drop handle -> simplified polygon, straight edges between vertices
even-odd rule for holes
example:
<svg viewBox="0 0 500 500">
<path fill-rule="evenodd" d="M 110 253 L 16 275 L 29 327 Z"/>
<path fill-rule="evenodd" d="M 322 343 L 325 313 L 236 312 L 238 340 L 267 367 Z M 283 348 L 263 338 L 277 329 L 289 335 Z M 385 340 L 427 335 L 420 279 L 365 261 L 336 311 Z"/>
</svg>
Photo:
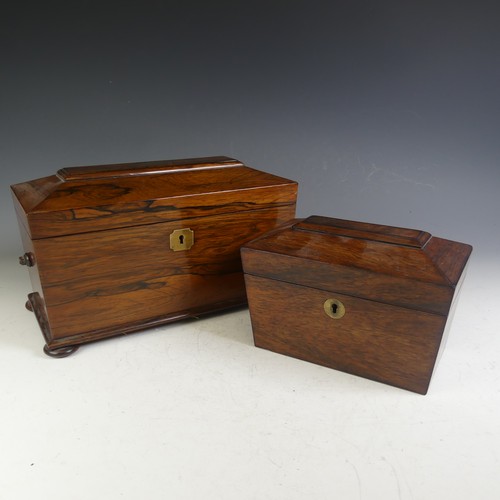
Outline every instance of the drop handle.
<svg viewBox="0 0 500 500">
<path fill-rule="evenodd" d="M 28 252 L 23 255 L 19 257 L 19 263 L 20 265 L 24 265 L 28 267 L 33 267 L 35 264 L 35 260 L 34 255 L 30 252 Z"/>
</svg>

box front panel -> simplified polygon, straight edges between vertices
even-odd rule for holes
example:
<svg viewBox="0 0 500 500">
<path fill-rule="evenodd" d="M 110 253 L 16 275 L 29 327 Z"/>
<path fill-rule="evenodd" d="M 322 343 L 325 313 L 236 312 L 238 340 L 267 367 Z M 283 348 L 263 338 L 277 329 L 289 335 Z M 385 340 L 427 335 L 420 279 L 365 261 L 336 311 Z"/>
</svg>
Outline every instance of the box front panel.
<svg viewBox="0 0 500 500">
<path fill-rule="evenodd" d="M 240 258 L 240 246 L 257 235 L 269 230 L 293 217 L 295 205 L 277 208 L 242 212 L 206 217 L 197 217 L 184 220 L 38 240 L 34 242 L 39 264 L 39 270 L 53 340 L 89 333 L 89 340 L 115 334 L 128 325 L 144 323 L 176 313 L 194 315 L 198 313 L 246 302 L 246 296 Z M 190 228 L 194 234 L 194 244 L 190 249 L 175 251 L 170 248 L 170 236 L 176 230 Z"/>
<path fill-rule="evenodd" d="M 248 275 L 245 275 L 252 324 L 256 346 L 318 364 L 425 394 L 429 384 L 446 320 L 444 316 L 416 311 L 377 302 Z M 339 301 L 332 317 L 325 312 L 325 301 L 331 299 Z M 345 314 L 340 317 L 340 306 L 345 308 Z"/>
</svg>

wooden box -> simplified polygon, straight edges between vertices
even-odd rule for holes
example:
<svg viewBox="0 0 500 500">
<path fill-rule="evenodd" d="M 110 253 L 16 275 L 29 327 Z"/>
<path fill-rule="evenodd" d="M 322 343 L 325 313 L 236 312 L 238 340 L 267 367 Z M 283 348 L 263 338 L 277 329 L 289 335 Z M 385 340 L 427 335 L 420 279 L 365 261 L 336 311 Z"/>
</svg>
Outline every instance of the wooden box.
<svg viewBox="0 0 500 500">
<path fill-rule="evenodd" d="M 443 333 L 472 248 L 468 245 L 433 237 L 427 232 L 313 216 L 305 220 L 295 221 L 243 245 L 242 257 L 255 344 L 259 347 L 423 394 L 427 392 L 440 347 L 444 345 Z"/>
<path fill-rule="evenodd" d="M 227 157 L 212 157 L 192 159 L 128 164 L 64 168 L 55 175 L 11 186 L 25 252 L 19 262 L 28 265 L 33 288 L 26 306 L 34 311 L 46 341 L 45 352 L 50 355 L 62 356 L 73 352 L 79 344 L 137 330 L 175 320 L 247 304 L 240 255 L 240 245 L 294 217 L 298 183 L 247 167 L 238 161 Z"/>
</svg>

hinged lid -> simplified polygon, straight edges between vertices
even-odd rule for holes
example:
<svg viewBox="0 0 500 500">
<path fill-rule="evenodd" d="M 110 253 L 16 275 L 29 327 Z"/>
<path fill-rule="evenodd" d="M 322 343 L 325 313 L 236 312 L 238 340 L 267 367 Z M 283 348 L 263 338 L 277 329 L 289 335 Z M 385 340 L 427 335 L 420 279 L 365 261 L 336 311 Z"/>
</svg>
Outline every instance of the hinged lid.
<svg viewBox="0 0 500 500">
<path fill-rule="evenodd" d="M 312 216 L 304 220 L 300 220 L 262 236 L 245 245 L 242 250 L 244 269 L 245 273 L 359 297 L 439 314 L 447 314 L 455 288 L 458 283 L 472 249 L 469 245 L 436 238 L 423 231 L 316 216 Z"/>
<path fill-rule="evenodd" d="M 63 168 L 55 175 L 11 186 L 18 215 L 33 240 L 42 238 L 195 217 L 278 206 L 295 203 L 297 183 L 277 176 L 253 169 L 232 158 L 221 156 L 214 157 L 82 167 Z"/>
</svg>

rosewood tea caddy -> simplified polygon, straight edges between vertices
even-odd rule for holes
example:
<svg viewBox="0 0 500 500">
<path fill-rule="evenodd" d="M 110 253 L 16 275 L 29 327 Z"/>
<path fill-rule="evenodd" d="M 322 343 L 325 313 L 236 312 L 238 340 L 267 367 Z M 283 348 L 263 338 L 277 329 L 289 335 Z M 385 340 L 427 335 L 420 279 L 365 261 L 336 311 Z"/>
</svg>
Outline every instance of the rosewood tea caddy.
<svg viewBox="0 0 500 500">
<path fill-rule="evenodd" d="M 85 167 L 64 168 L 55 175 L 11 186 L 25 253 L 19 261 L 28 267 L 34 291 L 28 295 L 27 307 L 34 312 L 46 341 L 45 353 L 57 357 L 68 355 L 83 343 L 158 325 L 163 323 L 247 304 L 239 250 L 242 244 L 294 217 L 298 183 L 247 167 L 235 159 L 223 157 Z"/>
<path fill-rule="evenodd" d="M 427 392 L 439 351 L 444 345 L 444 332 L 462 281 L 465 267 L 472 249 L 469 245 L 438 238 L 422 231 L 313 216 L 303 220 L 295 220 L 244 245 L 241 251 L 255 345 L 276 352 L 423 394 Z"/>
</svg>

